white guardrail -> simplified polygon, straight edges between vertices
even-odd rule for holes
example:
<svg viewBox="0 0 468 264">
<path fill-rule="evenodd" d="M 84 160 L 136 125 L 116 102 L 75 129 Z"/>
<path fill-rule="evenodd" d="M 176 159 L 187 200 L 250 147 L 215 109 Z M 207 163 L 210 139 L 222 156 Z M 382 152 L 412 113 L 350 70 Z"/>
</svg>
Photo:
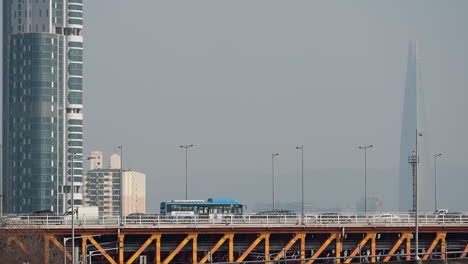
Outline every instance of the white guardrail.
<svg viewBox="0 0 468 264">
<path fill-rule="evenodd" d="M 414 225 L 415 221 L 414 215 L 406 214 L 370 214 L 366 215 L 362 214 L 348 214 L 324 213 L 322 214 L 308 214 L 303 218 L 299 215 L 262 215 L 256 214 L 234 215 L 217 215 L 203 216 L 199 215 L 191 216 L 178 216 L 152 215 L 144 214 L 124 217 L 122 222 L 118 216 L 80 217 L 75 217 L 75 226 L 119 226 L 123 225 L 128 226 L 183 225 L 299 225 L 322 226 L 344 226 L 381 225 L 410 226 Z M 0 218 L 0 227 L 17 226 L 58 226 L 56 227 L 72 225 L 70 216 L 66 217 L 53 215 L 38 216 L 26 215 L 12 215 Z M 464 225 L 468 226 L 468 213 L 462 213 L 439 215 L 434 215 L 429 214 L 419 214 L 419 223 L 423 225 Z"/>
</svg>

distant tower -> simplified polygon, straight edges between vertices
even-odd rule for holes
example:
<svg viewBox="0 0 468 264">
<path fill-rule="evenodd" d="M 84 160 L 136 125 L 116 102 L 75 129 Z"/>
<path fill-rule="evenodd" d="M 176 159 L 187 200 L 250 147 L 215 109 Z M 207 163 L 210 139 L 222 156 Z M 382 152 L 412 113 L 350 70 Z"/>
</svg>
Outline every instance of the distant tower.
<svg viewBox="0 0 468 264">
<path fill-rule="evenodd" d="M 430 179 L 428 179 L 426 170 L 428 166 L 426 151 L 427 133 L 424 129 L 425 119 L 425 115 L 423 95 L 421 80 L 420 60 L 418 52 L 418 42 L 412 41 L 409 46 L 405 89 L 402 122 L 400 150 L 399 193 L 398 191 L 399 203 L 398 208 L 400 212 L 407 212 L 413 209 L 413 194 L 414 196 L 412 168 L 408 160 L 415 150 L 416 146 L 416 129 L 422 132 L 423 136 L 418 138 L 418 154 L 419 158 L 418 173 L 418 193 L 419 207 L 423 210 L 428 209 L 429 193 L 427 192 Z"/>
<path fill-rule="evenodd" d="M 413 193 L 412 186 L 413 182 L 411 170 L 412 171 L 411 165 L 408 162 L 408 158 L 415 149 L 415 132 L 417 128 L 417 64 L 416 43 L 411 42 L 409 48 L 407 67 L 406 80 L 404 99 L 401 136 L 400 143 L 400 163 L 399 186 L 399 212 L 406 212 L 412 209 L 412 199 Z"/>
</svg>

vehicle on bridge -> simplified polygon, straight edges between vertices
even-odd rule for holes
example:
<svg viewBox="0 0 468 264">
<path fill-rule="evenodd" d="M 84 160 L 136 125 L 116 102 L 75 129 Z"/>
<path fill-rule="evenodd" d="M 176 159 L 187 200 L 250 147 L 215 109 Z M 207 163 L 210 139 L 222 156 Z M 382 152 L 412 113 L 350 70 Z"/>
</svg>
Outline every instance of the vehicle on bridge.
<svg viewBox="0 0 468 264">
<path fill-rule="evenodd" d="M 226 198 L 210 198 L 206 201 L 202 200 L 174 200 L 161 203 L 160 208 L 160 214 L 165 216 L 182 217 L 204 216 L 208 216 L 211 218 L 220 218 L 220 219 L 224 216 L 243 215 L 245 205 L 234 199 Z"/>
</svg>

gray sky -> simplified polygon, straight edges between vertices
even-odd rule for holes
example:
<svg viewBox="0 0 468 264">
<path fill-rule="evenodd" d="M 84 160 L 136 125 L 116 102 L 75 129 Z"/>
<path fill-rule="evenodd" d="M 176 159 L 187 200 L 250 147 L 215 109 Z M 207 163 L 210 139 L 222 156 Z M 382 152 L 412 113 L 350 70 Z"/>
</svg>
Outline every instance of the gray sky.
<svg viewBox="0 0 468 264">
<path fill-rule="evenodd" d="M 468 181 L 465 164 L 468 156 L 468 125 L 464 116 L 468 113 L 468 66 L 467 1 L 250 1 L 223 1 L 87 0 L 85 8 L 85 143 L 87 151 L 98 149 L 110 154 L 119 143 L 124 145 L 124 166 L 147 173 L 147 208 L 153 213 L 161 200 L 184 198 L 185 154 L 178 146 L 182 144 L 196 144 L 189 154 L 190 199 L 205 199 L 212 196 L 236 198 L 250 204 L 271 202 L 271 152 L 280 152 L 277 162 L 277 199 L 283 202 L 300 200 L 300 154 L 294 147 L 305 145 L 306 202 L 321 208 L 353 206 L 362 193 L 362 153 L 357 150 L 359 144 L 373 144 L 377 146 L 368 155 L 370 195 L 382 197 L 386 210 L 396 210 L 400 128 L 408 44 L 413 38 L 421 41 L 422 67 L 431 148 L 444 154 L 439 163 L 440 207 L 468 211 L 466 188 Z"/>
</svg>

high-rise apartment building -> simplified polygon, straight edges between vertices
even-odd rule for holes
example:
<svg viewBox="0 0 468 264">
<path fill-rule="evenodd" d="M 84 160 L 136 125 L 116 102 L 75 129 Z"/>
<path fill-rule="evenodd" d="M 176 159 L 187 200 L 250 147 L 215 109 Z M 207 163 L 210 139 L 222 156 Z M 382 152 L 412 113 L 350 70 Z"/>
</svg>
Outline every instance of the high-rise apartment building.
<svg viewBox="0 0 468 264">
<path fill-rule="evenodd" d="M 82 101 L 83 81 L 83 0 L 3 0 L 3 166 L 3 187 L 5 212 L 14 213 L 25 213 L 33 211 L 49 209 L 58 212 L 63 212 L 71 204 L 70 197 L 72 188 L 74 192 L 75 205 L 82 205 L 81 187 L 82 177 L 83 127 Z M 73 172 L 72 173 L 71 154 L 76 152 Z M 72 174 L 75 178 L 73 188 L 70 181 Z"/>
<path fill-rule="evenodd" d="M 133 213 L 146 213 L 146 175 L 142 173 L 132 170 L 123 170 L 123 178 L 120 177 L 121 172 L 120 161 L 120 156 L 116 154 L 112 154 L 110 158 L 109 168 L 103 168 L 101 164 L 92 163 L 89 171 L 86 172 L 83 179 L 83 202 L 84 206 L 98 206 L 100 214 L 107 215 L 112 215 L 119 216 L 122 205 L 123 215 L 127 215 Z M 98 151 L 93 151 L 90 156 L 97 160 L 102 160 L 102 152 Z"/>
</svg>

